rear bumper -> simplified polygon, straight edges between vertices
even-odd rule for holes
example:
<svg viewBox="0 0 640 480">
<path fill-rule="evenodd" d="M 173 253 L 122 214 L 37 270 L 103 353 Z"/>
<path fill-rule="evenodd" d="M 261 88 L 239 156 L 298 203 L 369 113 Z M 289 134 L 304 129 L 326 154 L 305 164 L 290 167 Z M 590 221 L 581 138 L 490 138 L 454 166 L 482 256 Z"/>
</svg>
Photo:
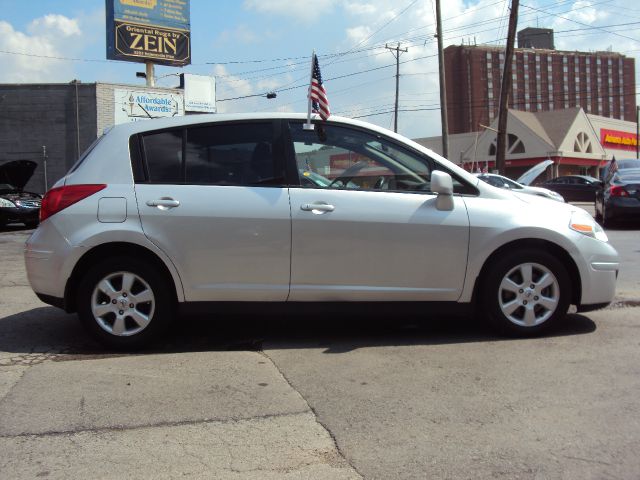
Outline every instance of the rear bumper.
<svg viewBox="0 0 640 480">
<path fill-rule="evenodd" d="M 640 200 L 634 198 L 614 197 L 608 199 L 605 206 L 607 219 L 623 220 L 636 221 L 640 221 Z"/>
<path fill-rule="evenodd" d="M 58 298 L 64 298 L 66 284 L 76 260 L 82 254 L 85 249 L 80 247 L 73 247 L 48 218 L 33 233 L 26 242 L 24 254 L 27 277 L 32 288 L 39 296 Z M 47 304 L 51 302 L 44 300 Z"/>
</svg>

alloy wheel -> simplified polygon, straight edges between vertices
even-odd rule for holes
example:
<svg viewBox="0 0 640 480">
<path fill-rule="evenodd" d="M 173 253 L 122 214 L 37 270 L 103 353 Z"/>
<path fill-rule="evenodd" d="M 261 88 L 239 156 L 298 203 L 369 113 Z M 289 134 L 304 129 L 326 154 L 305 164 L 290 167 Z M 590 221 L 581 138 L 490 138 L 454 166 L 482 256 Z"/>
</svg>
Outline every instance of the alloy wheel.
<svg viewBox="0 0 640 480">
<path fill-rule="evenodd" d="M 116 336 L 129 336 L 137 334 L 146 328 L 153 318 L 156 302 L 154 294 L 150 286 L 142 277 L 131 272 L 119 271 L 106 276 L 98 282 L 93 290 L 91 298 L 91 311 L 98 325 L 107 332 Z"/>
<path fill-rule="evenodd" d="M 557 278 L 546 266 L 536 263 L 524 263 L 516 266 L 507 272 L 503 278 L 498 289 L 498 297 L 499 307 L 504 316 L 511 322 L 519 326 L 530 327 L 540 325 L 549 319 L 558 307 L 560 300 L 560 286 Z"/>
</svg>

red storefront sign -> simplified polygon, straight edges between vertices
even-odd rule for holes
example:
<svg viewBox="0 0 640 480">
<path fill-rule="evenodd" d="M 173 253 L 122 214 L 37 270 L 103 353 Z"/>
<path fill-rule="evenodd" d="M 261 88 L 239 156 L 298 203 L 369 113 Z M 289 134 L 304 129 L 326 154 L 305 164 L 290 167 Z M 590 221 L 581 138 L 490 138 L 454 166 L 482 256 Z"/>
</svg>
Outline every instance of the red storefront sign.
<svg viewBox="0 0 640 480">
<path fill-rule="evenodd" d="M 635 133 L 626 132 L 622 131 L 605 129 L 601 129 L 601 145 L 605 148 L 635 151 L 637 147 L 637 137 Z"/>
</svg>

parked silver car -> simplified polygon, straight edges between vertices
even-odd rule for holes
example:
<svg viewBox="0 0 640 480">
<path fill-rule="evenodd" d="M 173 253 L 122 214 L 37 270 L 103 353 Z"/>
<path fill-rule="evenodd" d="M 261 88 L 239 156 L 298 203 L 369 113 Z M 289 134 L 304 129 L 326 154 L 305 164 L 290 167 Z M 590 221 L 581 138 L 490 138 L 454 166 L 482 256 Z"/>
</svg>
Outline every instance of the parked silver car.
<svg viewBox="0 0 640 480">
<path fill-rule="evenodd" d="M 429 150 L 395 133 L 366 123 L 335 117 L 306 130 L 303 115 L 287 114 L 191 116 L 118 125 L 101 137 L 43 199 L 40 226 L 26 242 L 25 257 L 29 281 L 41 300 L 77 313 L 85 326 L 107 345 L 124 348 L 140 346 L 167 328 L 179 311 L 229 305 L 318 305 L 321 301 L 338 308 L 360 302 L 382 306 L 417 305 L 426 312 L 434 305 L 480 311 L 501 332 L 514 335 L 537 335 L 563 319 L 570 303 L 582 311 L 604 307 L 613 299 L 619 259 L 605 234 L 587 213 L 576 207 L 492 187 Z M 329 186 L 300 180 L 302 171 L 317 173 L 330 180 Z"/>
</svg>

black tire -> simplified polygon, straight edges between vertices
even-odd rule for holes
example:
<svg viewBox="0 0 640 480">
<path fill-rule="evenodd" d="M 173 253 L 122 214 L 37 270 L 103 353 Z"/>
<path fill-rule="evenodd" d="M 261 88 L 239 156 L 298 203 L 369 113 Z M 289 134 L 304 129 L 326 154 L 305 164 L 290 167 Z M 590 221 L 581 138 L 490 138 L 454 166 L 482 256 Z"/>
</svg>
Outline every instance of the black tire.
<svg viewBox="0 0 640 480">
<path fill-rule="evenodd" d="M 500 334 L 515 337 L 530 337 L 544 334 L 564 318 L 570 305 L 571 287 L 569 276 L 565 267 L 557 258 L 543 250 L 527 248 L 513 251 L 500 256 L 493 263 L 482 280 L 481 293 L 481 305 L 487 319 L 493 328 Z M 527 265 L 531 265 L 531 281 L 525 284 Z M 550 274 L 553 276 L 545 278 L 553 284 L 543 287 L 546 283 L 540 274 Z M 505 279 L 505 287 L 500 287 Z M 515 309 L 507 314 L 511 308 Z"/>
<path fill-rule="evenodd" d="M 612 226 L 612 222 L 611 218 L 607 216 L 606 209 L 603 201 L 602 210 L 602 216 L 601 225 L 604 227 L 608 228 Z"/>
<path fill-rule="evenodd" d="M 26 228 L 30 229 L 34 229 L 35 228 L 39 225 L 39 221 L 31 221 L 29 222 L 25 222 L 25 224 Z"/>
<path fill-rule="evenodd" d="M 148 345 L 167 329 L 175 315 L 176 307 L 175 293 L 169 281 L 157 267 L 132 257 L 120 256 L 106 259 L 88 270 L 78 283 L 77 298 L 78 317 L 86 329 L 99 341 L 107 347 L 119 350 L 135 350 Z M 102 287 L 98 287 L 105 279 L 113 289 L 108 296 Z M 94 314 L 94 308 L 98 309 L 111 310 L 102 315 Z M 125 287 L 125 278 L 132 279 L 130 288 Z M 153 300 L 144 302 L 149 296 Z M 137 295 L 140 301 L 135 300 Z"/>
</svg>

